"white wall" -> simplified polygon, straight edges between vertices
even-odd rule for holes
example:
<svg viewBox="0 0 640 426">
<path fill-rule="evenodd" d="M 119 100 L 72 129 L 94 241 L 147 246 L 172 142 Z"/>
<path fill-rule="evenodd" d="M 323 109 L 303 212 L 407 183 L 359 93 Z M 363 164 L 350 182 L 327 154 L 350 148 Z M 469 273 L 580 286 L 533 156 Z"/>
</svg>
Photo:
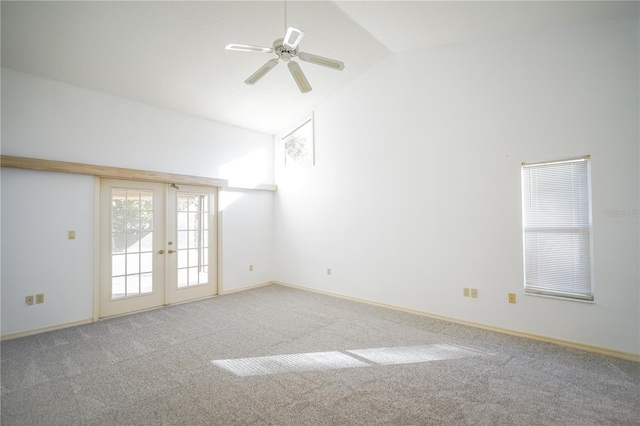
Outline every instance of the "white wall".
<svg viewBox="0 0 640 426">
<path fill-rule="evenodd" d="M 223 259 L 223 271 L 224 293 L 252 285 L 262 284 L 273 280 L 275 274 L 274 238 L 273 193 L 267 192 L 253 192 L 245 190 L 225 190 L 220 193 L 220 204 L 223 209 L 222 216 L 224 249 L 222 253 Z"/>
<path fill-rule="evenodd" d="M 94 177 L 57 173 L 35 172 L 3 168 L 1 173 L 2 193 L 2 250 L 1 297 L 2 334 L 39 328 L 84 320 L 92 317 L 93 283 L 94 260 L 92 255 L 94 244 L 94 224 L 93 205 Z M 25 296 L 45 293 L 45 303 L 25 306 Z M 68 230 L 76 230 L 76 240 L 68 239 Z"/>
<path fill-rule="evenodd" d="M 2 68 L 2 154 L 229 179 L 230 184 L 273 183 L 273 136 L 180 114 L 134 101 Z M 92 317 L 93 299 L 93 233 L 94 197 L 93 178 L 87 176 L 2 169 L 2 335 L 32 330 L 86 319 Z M 223 191 L 219 205 L 225 205 L 222 233 L 222 292 L 268 281 L 273 277 L 273 192 L 246 190 L 241 198 L 230 200 Z M 45 304 L 37 307 L 24 305 L 24 295 L 46 293 Z M 72 242 L 66 239 L 66 231 L 77 230 L 78 239 Z M 256 265 L 253 275 L 244 274 L 250 264 Z M 244 250 L 235 242 L 239 239 L 251 250 Z"/>
<path fill-rule="evenodd" d="M 606 209 L 639 209 L 639 30 L 637 16 L 552 29 L 511 37 L 399 53 L 387 58 L 315 109 L 316 166 L 304 169 L 286 169 L 276 160 L 276 251 L 280 281 L 468 321 L 636 354 L 640 353 L 639 217 L 606 217 Z M 523 295 L 520 163 L 591 154 L 592 173 L 595 304 Z M 479 299 L 463 298 L 462 287 L 478 288 Z M 517 293 L 517 305 L 507 304 L 507 293 Z M 283 157 L 278 145 L 275 159 Z"/>
<path fill-rule="evenodd" d="M 160 108 L 95 91 L 2 68 L 2 153 L 8 155 L 121 167 L 218 178 L 232 178 L 237 176 L 233 164 L 255 160 L 250 170 L 252 176 L 261 183 L 270 183 L 273 179 L 272 150 L 272 136 L 173 112 Z"/>
</svg>

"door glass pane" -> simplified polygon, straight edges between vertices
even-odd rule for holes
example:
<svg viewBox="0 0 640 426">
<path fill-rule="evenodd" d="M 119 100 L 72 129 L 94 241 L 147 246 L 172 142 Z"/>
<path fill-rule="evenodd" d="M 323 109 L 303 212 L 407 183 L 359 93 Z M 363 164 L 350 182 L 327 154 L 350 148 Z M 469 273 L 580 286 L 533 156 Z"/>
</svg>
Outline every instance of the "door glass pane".
<svg viewBox="0 0 640 426">
<path fill-rule="evenodd" d="M 126 265 L 127 273 L 128 275 L 140 273 L 139 263 L 140 265 L 140 256 L 139 252 L 134 254 L 128 254 L 126 258 Z"/>
<path fill-rule="evenodd" d="M 177 230 L 184 230 L 188 229 L 188 212 L 182 212 L 178 210 L 178 222 L 177 226 L 178 226 Z M 178 209 L 182 208 L 187 208 L 187 205 L 182 205 L 179 201 Z"/>
<path fill-rule="evenodd" d="M 112 230 L 112 254 L 116 254 L 121 253 L 123 252 L 126 246 L 126 233 L 122 232 L 113 232 Z"/>
<path fill-rule="evenodd" d="M 150 273 L 145 273 L 147 274 L 142 274 L 140 277 L 140 292 L 143 294 L 150 293 L 153 291 L 152 278 L 152 274 Z"/>
<path fill-rule="evenodd" d="M 112 258 L 112 277 L 119 277 L 125 275 L 126 260 L 126 256 L 124 255 L 113 255 Z"/>
<path fill-rule="evenodd" d="M 153 241 L 153 237 L 151 232 L 144 232 L 140 235 L 143 235 L 140 240 L 140 248 L 141 252 L 151 252 L 153 249 L 153 245 L 152 247 Z"/>
<path fill-rule="evenodd" d="M 112 277 L 112 298 L 114 299 L 121 298 L 126 296 L 126 292 L 125 285 L 126 281 L 125 276 Z"/>
<path fill-rule="evenodd" d="M 151 252 L 146 252 L 148 253 L 142 253 L 140 256 L 140 272 L 143 273 L 151 272 L 153 269 L 153 256 Z"/>
<path fill-rule="evenodd" d="M 141 293 L 151 293 L 153 289 L 152 277 L 153 265 L 153 237 L 154 233 L 153 214 L 153 191 L 138 189 L 111 188 L 111 259 L 112 265 L 111 272 L 111 298 L 114 299 L 137 295 Z"/>
<path fill-rule="evenodd" d="M 178 265 L 185 265 L 188 263 L 188 259 L 187 254 L 188 256 L 188 251 L 186 250 L 178 250 Z"/>
<path fill-rule="evenodd" d="M 136 230 L 140 229 L 140 213 L 137 209 L 136 211 L 127 211 L 127 231 Z M 129 204 L 133 207 L 138 204 L 137 202 Z M 127 201 L 128 203 L 131 201 Z"/>
<path fill-rule="evenodd" d="M 153 191 L 149 190 L 142 190 L 144 191 L 140 191 L 140 196 L 141 210 L 144 211 L 152 212 L 153 210 L 152 205 L 153 207 Z"/>
<path fill-rule="evenodd" d="M 139 274 L 136 274 L 132 275 L 128 275 L 126 278 L 127 296 L 140 294 L 139 293 Z"/>
<path fill-rule="evenodd" d="M 126 251 L 129 253 L 136 253 L 140 252 L 140 233 L 138 232 L 130 232 L 127 234 L 127 242 Z"/>
<path fill-rule="evenodd" d="M 178 249 L 184 249 L 188 248 L 188 231 L 178 231 Z"/>
<path fill-rule="evenodd" d="M 199 250 L 197 249 L 190 249 L 188 252 L 188 266 L 192 267 L 196 267 L 198 266 L 199 256 L 198 257 Z"/>
<path fill-rule="evenodd" d="M 192 248 L 196 248 L 199 246 L 198 235 L 198 231 L 188 231 L 188 246 Z"/>
<path fill-rule="evenodd" d="M 208 257 L 209 241 L 208 237 L 209 221 L 209 195 L 185 192 L 177 192 L 177 220 L 178 252 L 177 263 L 178 271 L 177 275 L 179 288 L 208 283 Z"/>
<path fill-rule="evenodd" d="M 189 285 L 193 285 L 198 284 L 198 268 L 189 268 L 189 272 L 188 270 L 189 276 Z"/>
<path fill-rule="evenodd" d="M 188 274 L 187 269 L 180 269 L 179 268 L 177 278 L 178 276 L 178 285 L 177 283 L 178 288 L 180 288 L 188 286 Z"/>
<path fill-rule="evenodd" d="M 199 281 L 202 282 L 208 282 L 208 267 L 203 267 L 199 273 Z"/>
</svg>

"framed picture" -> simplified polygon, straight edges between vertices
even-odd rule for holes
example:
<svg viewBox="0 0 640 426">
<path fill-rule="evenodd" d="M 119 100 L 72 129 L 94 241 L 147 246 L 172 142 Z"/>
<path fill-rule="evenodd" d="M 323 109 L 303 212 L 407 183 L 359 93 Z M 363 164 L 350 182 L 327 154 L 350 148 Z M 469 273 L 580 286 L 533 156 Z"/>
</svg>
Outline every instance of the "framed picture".
<svg viewBox="0 0 640 426">
<path fill-rule="evenodd" d="M 292 167 L 296 168 L 313 166 L 315 164 L 314 159 L 314 133 L 313 114 L 294 130 L 282 138 L 284 148 L 285 160 L 285 167 Z"/>
</svg>

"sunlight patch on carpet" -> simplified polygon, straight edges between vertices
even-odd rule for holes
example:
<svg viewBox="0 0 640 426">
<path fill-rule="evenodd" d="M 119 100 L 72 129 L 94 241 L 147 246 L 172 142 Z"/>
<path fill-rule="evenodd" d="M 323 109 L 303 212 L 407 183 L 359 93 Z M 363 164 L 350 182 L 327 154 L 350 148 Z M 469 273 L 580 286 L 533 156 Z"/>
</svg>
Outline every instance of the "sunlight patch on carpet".
<svg viewBox="0 0 640 426">
<path fill-rule="evenodd" d="M 341 352 L 333 351 L 331 352 L 325 352 L 294 354 L 235 359 L 219 360 L 210 361 L 215 365 L 229 371 L 238 376 L 249 376 L 273 374 L 293 372 L 316 371 L 344 368 L 365 367 L 370 365 Z"/>
<path fill-rule="evenodd" d="M 456 346 L 445 344 L 433 344 L 429 345 L 397 347 L 377 348 L 354 350 L 349 350 L 346 352 L 352 354 L 376 364 L 383 365 L 389 365 L 415 363 L 449 359 L 458 359 L 481 355 L 481 353 L 476 351 Z"/>
<path fill-rule="evenodd" d="M 288 373 L 293 372 L 318 371 L 336 369 L 362 367 L 368 367 L 376 365 L 390 365 L 415 363 L 480 356 L 484 353 L 471 349 L 447 344 L 432 344 L 428 345 L 378 348 L 351 350 L 343 352 L 336 351 L 279 355 L 259 357 L 218 360 L 212 360 L 211 363 L 236 375 L 244 377 L 251 376 Z"/>
</svg>

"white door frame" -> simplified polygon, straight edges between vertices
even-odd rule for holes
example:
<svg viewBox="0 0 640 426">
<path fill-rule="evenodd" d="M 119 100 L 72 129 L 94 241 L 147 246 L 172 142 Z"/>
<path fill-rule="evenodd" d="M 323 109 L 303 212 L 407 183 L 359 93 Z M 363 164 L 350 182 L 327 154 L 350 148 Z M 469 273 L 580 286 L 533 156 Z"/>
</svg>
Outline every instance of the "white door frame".
<svg viewBox="0 0 640 426">
<path fill-rule="evenodd" d="M 101 241 L 100 230 L 100 225 L 101 217 L 100 213 L 101 193 L 101 184 L 103 179 L 113 179 L 111 178 L 102 178 L 98 176 L 94 176 L 94 268 L 93 315 L 93 322 L 100 320 L 100 245 Z M 219 295 L 223 294 L 223 275 L 222 232 L 222 212 L 219 208 L 219 199 L 220 193 L 224 188 L 218 185 L 195 185 L 207 188 L 214 188 L 216 192 L 214 204 L 215 214 L 214 226 L 216 227 L 216 237 L 215 239 L 217 255 L 214 257 L 217 262 L 216 269 L 217 273 L 215 294 Z M 121 179 L 131 182 L 136 182 L 136 180 Z M 166 184 L 166 193 L 170 184 Z M 168 208 L 165 202 L 165 213 Z M 166 285 L 165 287 L 165 302 L 166 300 Z"/>
</svg>

